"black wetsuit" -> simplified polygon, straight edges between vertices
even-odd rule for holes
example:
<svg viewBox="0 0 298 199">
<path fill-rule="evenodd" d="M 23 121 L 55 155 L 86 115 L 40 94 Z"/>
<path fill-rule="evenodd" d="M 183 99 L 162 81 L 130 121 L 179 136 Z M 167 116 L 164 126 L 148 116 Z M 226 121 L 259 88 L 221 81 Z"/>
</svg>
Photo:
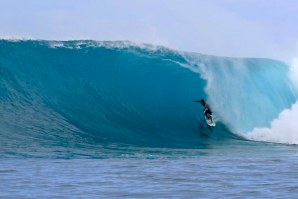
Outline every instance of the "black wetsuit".
<svg viewBox="0 0 298 199">
<path fill-rule="evenodd" d="M 211 112 L 210 108 L 206 108 L 204 109 L 204 113 L 207 117 L 207 114 L 212 115 L 212 110 Z"/>
<path fill-rule="evenodd" d="M 205 107 L 206 103 L 202 103 L 202 104 L 204 107 L 204 113 L 206 116 L 206 118 L 208 114 L 211 115 L 212 115 L 212 112 L 210 108 L 209 109 L 209 105 L 206 106 L 208 107 Z"/>
</svg>

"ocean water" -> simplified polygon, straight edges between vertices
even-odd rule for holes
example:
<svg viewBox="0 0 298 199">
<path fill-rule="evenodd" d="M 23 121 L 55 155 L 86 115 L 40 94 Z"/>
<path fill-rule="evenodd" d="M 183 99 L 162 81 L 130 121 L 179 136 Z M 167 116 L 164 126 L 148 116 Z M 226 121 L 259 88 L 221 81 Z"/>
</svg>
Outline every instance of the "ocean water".
<svg viewBox="0 0 298 199">
<path fill-rule="evenodd" d="M 298 198 L 298 164 L 297 108 L 297 88 L 291 76 L 294 69 L 280 61 L 256 58 L 233 58 L 210 56 L 172 50 L 164 47 L 126 42 L 8 40 L 0 40 L 0 198 L 7 198 L 261 198 Z M 202 107 L 192 100 L 206 99 L 214 112 L 216 127 L 208 127 L 202 114 Z"/>
</svg>

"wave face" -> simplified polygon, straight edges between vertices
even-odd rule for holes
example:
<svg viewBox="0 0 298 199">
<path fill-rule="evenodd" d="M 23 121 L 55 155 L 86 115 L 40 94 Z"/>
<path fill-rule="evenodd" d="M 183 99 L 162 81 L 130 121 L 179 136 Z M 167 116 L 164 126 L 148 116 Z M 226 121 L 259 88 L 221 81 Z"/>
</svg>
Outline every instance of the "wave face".
<svg viewBox="0 0 298 199">
<path fill-rule="evenodd" d="M 118 143 L 148 146 L 200 147 L 211 140 L 221 140 L 237 138 L 256 127 L 268 126 L 273 119 L 283 110 L 290 107 L 296 100 L 295 93 L 287 77 L 288 67 L 283 63 L 271 60 L 261 59 L 244 59 L 222 58 L 191 53 L 182 53 L 165 48 L 148 45 L 137 45 L 127 42 L 65 41 L 16 41 L 0 40 L 0 71 L 1 75 L 0 98 L 1 129 L 2 145 L 17 146 L 21 143 L 25 145 L 46 145 L 50 143 L 58 146 L 77 145 L 90 138 L 99 143 Z M 217 127 L 209 129 L 202 116 L 202 107 L 192 100 L 201 98 L 209 101 L 217 117 Z M 209 138 L 198 136 L 202 133 L 209 136 Z"/>
</svg>

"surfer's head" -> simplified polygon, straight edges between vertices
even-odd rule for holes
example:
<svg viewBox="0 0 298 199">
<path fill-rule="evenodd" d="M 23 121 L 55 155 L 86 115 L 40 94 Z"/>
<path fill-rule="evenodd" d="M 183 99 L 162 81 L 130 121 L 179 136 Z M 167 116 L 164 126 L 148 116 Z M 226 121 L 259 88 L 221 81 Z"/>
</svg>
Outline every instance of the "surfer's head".
<svg viewBox="0 0 298 199">
<path fill-rule="evenodd" d="M 201 104 L 205 104 L 205 102 L 202 98 L 200 101 Z"/>
</svg>

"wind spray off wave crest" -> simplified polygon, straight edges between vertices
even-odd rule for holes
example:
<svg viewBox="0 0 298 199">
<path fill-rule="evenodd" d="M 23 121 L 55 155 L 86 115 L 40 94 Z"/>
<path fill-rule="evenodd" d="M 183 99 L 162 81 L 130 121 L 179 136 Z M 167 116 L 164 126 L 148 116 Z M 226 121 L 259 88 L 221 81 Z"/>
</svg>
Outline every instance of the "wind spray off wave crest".
<svg viewBox="0 0 298 199">
<path fill-rule="evenodd" d="M 298 92 L 298 58 L 295 58 L 292 63 L 290 67 L 289 76 L 294 85 L 294 89 L 295 87 L 297 94 Z"/>
<path fill-rule="evenodd" d="M 205 91 L 209 99 L 211 106 L 220 119 L 235 133 L 244 136 L 250 131 L 256 127 L 269 126 L 270 122 L 277 117 L 280 112 L 286 108 L 288 108 L 294 103 L 296 99 L 292 84 L 288 77 L 288 66 L 282 62 L 266 59 L 243 58 L 243 59 L 208 56 L 193 54 L 188 56 L 192 64 L 196 65 L 199 71 L 201 77 L 207 81 Z"/>
</svg>

